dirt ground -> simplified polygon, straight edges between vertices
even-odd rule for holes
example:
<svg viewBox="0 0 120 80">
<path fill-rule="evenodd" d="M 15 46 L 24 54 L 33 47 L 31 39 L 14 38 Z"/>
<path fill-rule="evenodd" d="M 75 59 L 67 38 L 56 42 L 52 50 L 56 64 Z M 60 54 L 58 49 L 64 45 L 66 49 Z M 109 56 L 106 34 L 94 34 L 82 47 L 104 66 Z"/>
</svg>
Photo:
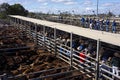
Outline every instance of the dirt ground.
<svg viewBox="0 0 120 80">
<path fill-rule="evenodd" d="M 36 50 L 38 51 L 31 50 L 27 50 L 29 51 L 16 52 L 15 54 L 9 55 L 10 56 L 4 55 L 0 56 L 0 61 L 2 61 L 1 64 L 3 66 L 0 66 L 0 71 L 1 75 L 3 73 L 8 73 L 9 75 L 13 75 L 26 74 L 32 72 L 34 72 L 44 70 L 55 68 L 66 66 L 67 66 L 67 64 L 54 56 L 53 54 L 46 52 L 43 50 Z"/>
</svg>

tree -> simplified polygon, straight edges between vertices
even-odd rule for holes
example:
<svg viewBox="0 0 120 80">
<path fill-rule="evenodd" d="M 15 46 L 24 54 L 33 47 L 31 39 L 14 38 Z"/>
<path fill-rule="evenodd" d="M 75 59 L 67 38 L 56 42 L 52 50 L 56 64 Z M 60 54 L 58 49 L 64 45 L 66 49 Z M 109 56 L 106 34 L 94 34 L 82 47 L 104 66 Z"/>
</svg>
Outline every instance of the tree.
<svg viewBox="0 0 120 80">
<path fill-rule="evenodd" d="M 28 15 L 28 11 L 20 4 L 13 4 L 15 5 L 11 5 L 9 11 L 11 15 L 18 15 L 27 16 Z"/>
<path fill-rule="evenodd" d="M 4 3 L 0 5 L 0 18 L 4 19 L 7 18 L 7 15 L 18 15 L 27 16 L 28 15 L 28 11 L 20 4 L 9 5 L 8 3 Z"/>
<path fill-rule="evenodd" d="M 0 18 L 4 18 L 2 19 L 6 18 L 9 13 L 10 5 L 8 3 L 4 3 L 0 5 Z"/>
</svg>

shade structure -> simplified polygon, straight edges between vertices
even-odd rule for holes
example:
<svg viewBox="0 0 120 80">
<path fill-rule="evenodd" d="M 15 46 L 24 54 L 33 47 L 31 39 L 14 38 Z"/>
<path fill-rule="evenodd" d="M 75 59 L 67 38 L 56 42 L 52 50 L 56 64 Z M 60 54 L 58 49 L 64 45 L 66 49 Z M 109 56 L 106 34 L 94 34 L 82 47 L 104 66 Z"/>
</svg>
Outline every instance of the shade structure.
<svg viewBox="0 0 120 80">
<path fill-rule="evenodd" d="M 92 39 L 96 40 L 100 39 L 100 41 L 114 45 L 119 46 L 120 46 L 120 34 L 116 34 L 108 32 L 103 31 L 93 30 L 88 28 L 84 28 L 76 26 L 65 24 L 54 22 L 43 20 L 31 18 L 21 16 L 17 15 L 9 15 L 10 17 L 15 18 L 26 21 L 31 22 L 36 24 L 45 26 L 58 29 L 59 30 L 65 31 L 66 32 L 75 34 L 81 36 Z"/>
</svg>

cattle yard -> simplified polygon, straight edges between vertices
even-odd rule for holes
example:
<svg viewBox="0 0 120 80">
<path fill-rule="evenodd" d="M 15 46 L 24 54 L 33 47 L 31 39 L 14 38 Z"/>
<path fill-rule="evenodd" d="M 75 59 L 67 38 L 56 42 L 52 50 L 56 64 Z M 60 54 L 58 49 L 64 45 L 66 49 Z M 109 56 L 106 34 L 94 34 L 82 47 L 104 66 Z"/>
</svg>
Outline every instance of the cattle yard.
<svg viewBox="0 0 120 80">
<path fill-rule="evenodd" d="M 3 24 L 0 28 L 0 61 L 1 59 L 0 66 L 0 79 L 3 80 L 98 80 L 103 78 L 106 80 L 113 80 L 113 76 L 117 79 L 119 79 L 120 77 L 112 73 L 111 69 L 113 68 L 110 65 L 104 64 L 100 61 L 101 53 L 103 48 L 107 50 L 108 48 L 111 52 L 111 56 L 112 55 L 114 51 L 119 51 L 119 34 L 115 34 L 93 30 L 82 28 L 75 26 L 58 23 L 42 20 L 35 19 L 21 16 L 18 16 L 10 15 L 10 25 Z M 79 45 L 79 43 L 86 45 L 86 49 L 89 45 L 93 47 L 93 54 L 89 54 L 88 51 L 82 50 L 78 50 L 78 48 L 73 44 Z M 108 70 L 100 66 L 104 66 L 110 69 L 111 70 Z"/>
<path fill-rule="evenodd" d="M 30 36 L 27 36 L 25 31 L 21 30 L 18 29 L 13 26 L 7 25 L 2 25 L 0 28 L 0 62 L 0 74 L 1 80 L 42 80 L 40 79 L 49 80 L 67 80 L 65 79 L 73 80 L 77 80 L 79 79 L 84 80 L 82 79 L 88 80 L 89 77 L 86 76 L 85 73 L 80 72 L 80 70 L 77 70 L 73 68 L 67 63 L 58 58 L 54 53 L 50 53 L 47 49 L 43 48 L 43 46 L 36 46 L 33 40 Z M 91 72 L 86 73 L 89 74 L 91 74 Z"/>
</svg>

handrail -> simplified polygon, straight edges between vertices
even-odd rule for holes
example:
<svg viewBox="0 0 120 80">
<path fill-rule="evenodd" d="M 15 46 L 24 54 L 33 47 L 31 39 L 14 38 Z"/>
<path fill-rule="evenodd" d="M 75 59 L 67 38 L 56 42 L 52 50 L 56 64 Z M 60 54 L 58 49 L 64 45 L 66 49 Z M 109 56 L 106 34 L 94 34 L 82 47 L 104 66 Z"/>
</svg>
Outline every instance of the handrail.
<svg viewBox="0 0 120 80">
<path fill-rule="evenodd" d="M 54 74 L 41 77 L 37 78 L 29 79 L 30 80 L 38 80 L 47 78 L 52 77 L 54 77 L 67 74 L 70 73 L 77 71 L 80 71 L 78 70 L 72 70 L 74 71 L 70 71 L 59 73 Z"/>
<path fill-rule="evenodd" d="M 80 74 L 79 74 L 72 76 L 67 77 L 60 79 L 57 80 L 64 80 L 69 79 L 80 76 L 88 74 L 94 73 L 94 71 L 90 72 L 88 72 Z"/>
<path fill-rule="evenodd" d="M 8 77 L 9 78 L 16 78 L 22 76 L 28 75 L 39 74 L 46 72 L 47 72 L 59 69 L 64 69 L 69 67 L 71 66 L 66 66 L 64 67 L 57 68 L 46 70 L 44 70 L 36 72 L 25 74 L 19 75 Z"/>
<path fill-rule="evenodd" d="M 0 52 L 5 52 L 18 50 L 30 49 L 30 47 L 25 47 L 27 46 L 23 47 L 11 48 L 0 49 Z"/>
<path fill-rule="evenodd" d="M 84 55 L 91 59 L 95 61 L 96 61 L 96 59 L 91 57 L 87 55 Z M 81 53 L 83 51 L 78 51 L 73 49 L 73 52 Z"/>
<path fill-rule="evenodd" d="M 118 76 L 107 70 L 103 68 L 101 68 L 101 71 L 104 71 L 117 78 L 120 79 L 120 76 Z M 105 66 L 106 66 L 106 65 L 105 64 Z M 110 68 L 110 67 L 109 66 L 109 68 Z M 103 72 L 103 74 L 104 74 L 104 73 Z"/>
<path fill-rule="evenodd" d="M 89 63 L 93 64 L 95 67 L 95 63 L 92 62 L 80 56 L 73 54 L 74 56 L 80 59 L 84 60 Z"/>
</svg>

